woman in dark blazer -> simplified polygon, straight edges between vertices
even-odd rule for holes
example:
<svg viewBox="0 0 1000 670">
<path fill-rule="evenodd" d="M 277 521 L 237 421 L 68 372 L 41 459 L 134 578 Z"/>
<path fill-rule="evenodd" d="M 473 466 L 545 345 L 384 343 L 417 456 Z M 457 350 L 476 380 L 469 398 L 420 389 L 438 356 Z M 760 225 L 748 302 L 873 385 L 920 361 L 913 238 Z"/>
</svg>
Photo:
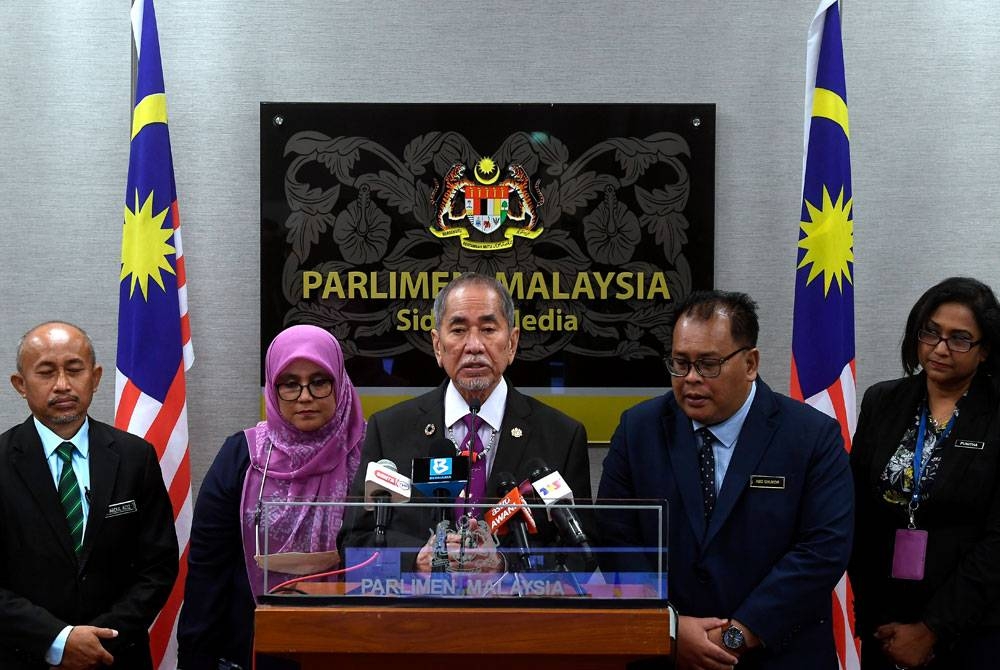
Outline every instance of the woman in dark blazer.
<svg viewBox="0 0 1000 670">
<path fill-rule="evenodd" d="M 862 670 L 921 667 L 947 669 L 996 667 L 1000 656 L 1000 394 L 1000 306 L 991 288 L 972 278 L 949 278 L 928 290 L 911 309 L 901 347 L 905 378 L 875 384 L 865 394 L 851 454 L 856 500 L 856 532 L 849 572 L 855 595 L 856 630 L 862 641 Z"/>
</svg>

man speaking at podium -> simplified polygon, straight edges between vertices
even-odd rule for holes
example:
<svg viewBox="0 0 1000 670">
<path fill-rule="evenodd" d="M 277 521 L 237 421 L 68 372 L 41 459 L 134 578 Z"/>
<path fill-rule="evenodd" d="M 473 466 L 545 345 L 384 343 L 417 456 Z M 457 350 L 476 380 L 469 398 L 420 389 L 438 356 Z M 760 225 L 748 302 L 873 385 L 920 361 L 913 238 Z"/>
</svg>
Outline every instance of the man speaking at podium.
<svg viewBox="0 0 1000 670">
<path fill-rule="evenodd" d="M 370 418 L 362 453 L 362 464 L 391 459 L 401 471 L 408 471 L 413 459 L 429 457 L 447 439 L 454 454 L 471 451 L 477 454 L 469 476 L 469 494 L 473 503 L 497 499 L 502 473 L 511 473 L 520 481 L 526 479 L 531 459 L 540 459 L 563 475 L 578 500 L 591 501 L 586 430 L 578 421 L 514 389 L 502 376 L 515 357 L 520 330 L 514 325 L 514 303 L 505 286 L 492 277 L 468 272 L 452 280 L 437 296 L 434 303 L 435 329 L 431 331 L 434 356 L 449 378 L 435 390 L 376 413 Z M 416 570 L 429 571 L 432 537 L 428 539 L 428 514 L 397 515 L 389 530 L 390 546 L 424 546 L 417 560 Z M 340 541 L 346 547 L 372 545 L 373 514 L 349 514 Z M 365 467 L 360 467 L 350 492 L 359 498 L 364 494 Z"/>
<path fill-rule="evenodd" d="M 752 669 L 822 670 L 838 668 L 831 621 L 831 592 L 844 572 L 850 551 L 853 522 L 853 486 L 838 424 L 813 408 L 775 393 L 758 378 L 758 323 L 755 303 L 745 293 L 695 292 L 677 307 L 668 365 L 673 390 L 626 411 L 612 439 L 599 488 L 598 499 L 667 499 L 669 506 L 668 597 L 678 612 L 677 667 L 707 669 Z M 617 546 L 654 547 L 659 529 L 626 516 L 602 516 L 604 540 Z"/>
</svg>

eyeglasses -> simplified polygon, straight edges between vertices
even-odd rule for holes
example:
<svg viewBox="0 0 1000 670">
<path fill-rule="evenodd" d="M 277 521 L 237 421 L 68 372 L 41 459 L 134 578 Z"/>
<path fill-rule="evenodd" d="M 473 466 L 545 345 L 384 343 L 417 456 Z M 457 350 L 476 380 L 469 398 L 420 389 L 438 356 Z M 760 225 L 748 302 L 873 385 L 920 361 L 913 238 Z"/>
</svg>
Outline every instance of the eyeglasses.
<svg viewBox="0 0 1000 670">
<path fill-rule="evenodd" d="M 694 361 L 683 358 L 671 357 L 665 357 L 664 362 L 670 374 L 676 377 L 686 377 L 693 366 L 697 373 L 704 378 L 715 378 L 721 374 L 723 364 L 738 354 L 754 347 L 744 346 L 728 355 L 720 358 L 700 358 Z"/>
<path fill-rule="evenodd" d="M 283 382 L 276 385 L 276 388 L 279 398 L 285 401 L 295 401 L 299 399 L 303 389 L 308 388 L 311 396 L 315 399 L 322 399 L 331 395 L 333 391 L 333 383 L 331 379 L 321 378 L 310 381 L 308 384 L 300 384 L 293 381 Z"/>
<path fill-rule="evenodd" d="M 925 329 L 919 329 L 917 335 L 917 339 L 921 342 L 935 348 L 942 341 L 946 342 L 946 346 L 951 352 L 962 353 L 969 352 L 972 348 L 980 344 L 983 340 L 978 340 L 974 341 L 962 336 L 953 335 L 946 338 L 935 332 Z"/>
</svg>

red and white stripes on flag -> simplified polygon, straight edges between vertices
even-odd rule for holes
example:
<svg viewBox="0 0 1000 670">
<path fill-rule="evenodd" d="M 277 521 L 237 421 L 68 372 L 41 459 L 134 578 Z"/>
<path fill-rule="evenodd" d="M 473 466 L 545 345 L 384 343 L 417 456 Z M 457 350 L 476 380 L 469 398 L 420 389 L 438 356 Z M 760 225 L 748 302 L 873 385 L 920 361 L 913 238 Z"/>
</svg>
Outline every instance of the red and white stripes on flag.
<svg viewBox="0 0 1000 670">
<path fill-rule="evenodd" d="M 176 627 L 183 596 L 193 508 L 191 486 L 185 373 L 193 364 L 185 266 L 169 136 L 165 90 L 153 0 L 134 0 L 131 11 L 132 32 L 137 61 L 127 186 L 125 200 L 120 277 L 115 426 L 144 438 L 155 447 L 173 511 L 179 547 L 179 574 L 166 603 L 149 630 L 153 666 L 164 670 L 177 668 Z"/>
<path fill-rule="evenodd" d="M 854 297 L 854 220 L 850 157 L 850 131 L 839 4 L 834 0 L 821 0 L 809 30 L 807 41 L 803 183 L 796 268 L 790 394 L 838 420 L 846 449 L 850 451 L 856 420 Z M 832 609 L 835 640 L 841 668 L 852 670 L 860 669 L 859 646 L 854 634 L 853 597 L 846 574 L 833 591 Z"/>
</svg>

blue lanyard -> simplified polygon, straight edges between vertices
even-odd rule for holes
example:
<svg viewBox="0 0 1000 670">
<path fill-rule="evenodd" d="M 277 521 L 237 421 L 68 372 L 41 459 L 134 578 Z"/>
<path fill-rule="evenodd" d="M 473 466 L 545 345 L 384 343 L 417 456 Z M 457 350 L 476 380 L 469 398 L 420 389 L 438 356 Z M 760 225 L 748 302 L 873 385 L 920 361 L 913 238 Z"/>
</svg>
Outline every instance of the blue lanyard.
<svg viewBox="0 0 1000 670">
<path fill-rule="evenodd" d="M 913 481 L 911 501 L 909 505 L 911 513 L 916 510 L 919 505 L 919 492 L 922 470 L 922 458 L 923 448 L 926 436 L 927 421 L 929 412 L 927 403 L 925 402 L 922 408 L 913 459 Z M 948 423 L 945 429 L 938 438 L 936 444 L 941 444 L 947 437 L 950 433 L 954 424 L 954 413 Z"/>
</svg>

